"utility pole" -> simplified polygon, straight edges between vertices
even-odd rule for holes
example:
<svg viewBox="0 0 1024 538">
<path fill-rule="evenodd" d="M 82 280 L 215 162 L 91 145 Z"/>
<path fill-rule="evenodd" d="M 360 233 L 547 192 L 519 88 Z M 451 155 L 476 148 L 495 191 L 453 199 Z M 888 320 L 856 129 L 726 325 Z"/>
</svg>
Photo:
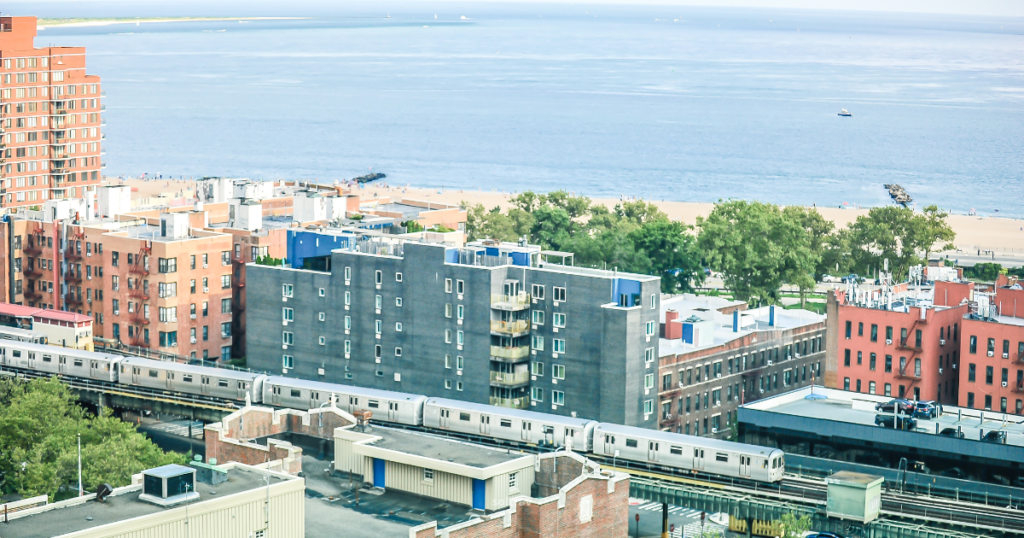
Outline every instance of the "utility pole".
<svg viewBox="0 0 1024 538">
<path fill-rule="evenodd" d="M 79 497 L 83 496 L 82 474 L 81 455 L 81 434 L 77 434 L 78 450 L 78 495 Z"/>
</svg>

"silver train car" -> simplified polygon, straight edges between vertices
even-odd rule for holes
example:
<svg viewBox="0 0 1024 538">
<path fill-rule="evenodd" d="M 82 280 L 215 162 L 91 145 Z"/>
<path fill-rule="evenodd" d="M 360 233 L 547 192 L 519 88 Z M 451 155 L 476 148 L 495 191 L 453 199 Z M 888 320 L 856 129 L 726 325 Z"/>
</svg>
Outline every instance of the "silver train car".
<svg viewBox="0 0 1024 538">
<path fill-rule="evenodd" d="M 591 449 L 592 433 L 598 422 L 588 420 L 440 398 L 430 398 L 425 402 L 422 426 L 461 433 L 499 439 L 517 443 L 542 444 L 549 446 L 564 447 L 567 443 L 567 439 L 571 439 L 574 450 L 588 453 Z"/>
<path fill-rule="evenodd" d="M 117 365 L 121 360 L 121 356 L 47 345 L 7 340 L 0 340 L 0 365 L 52 374 L 79 377 L 98 381 L 117 382 L 118 378 Z"/>
<path fill-rule="evenodd" d="M 305 410 L 319 407 L 323 404 L 330 402 L 331 394 L 335 395 L 338 408 L 350 412 L 358 410 L 370 410 L 375 420 L 415 426 L 422 424 L 425 396 L 382 390 L 349 386 L 277 376 L 271 376 L 266 378 L 263 384 L 263 403 L 272 405 Z"/>
<path fill-rule="evenodd" d="M 47 345 L 48 343 L 48 337 L 44 334 L 26 329 L 4 326 L 0 326 L 0 340 L 13 340 L 13 341 Z"/>
<path fill-rule="evenodd" d="M 252 403 L 257 403 L 261 401 L 265 375 L 249 372 L 189 365 L 176 362 L 155 360 L 137 357 L 125 357 L 120 360 L 118 382 L 123 385 L 138 386 L 166 391 L 221 398 L 243 402 L 248 394 Z"/>
<path fill-rule="evenodd" d="M 775 482 L 783 479 L 784 467 L 784 452 L 778 449 L 646 429 L 601 423 L 593 431 L 593 453 L 625 460 L 643 462 L 664 467 L 695 471 L 767 482 Z"/>
</svg>

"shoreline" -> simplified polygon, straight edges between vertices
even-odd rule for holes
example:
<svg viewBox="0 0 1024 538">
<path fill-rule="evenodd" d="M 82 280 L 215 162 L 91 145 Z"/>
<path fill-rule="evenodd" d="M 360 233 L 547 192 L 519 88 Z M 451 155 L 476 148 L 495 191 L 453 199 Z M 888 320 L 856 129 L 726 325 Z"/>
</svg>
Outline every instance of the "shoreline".
<svg viewBox="0 0 1024 538">
<path fill-rule="evenodd" d="M 55 23 L 37 23 L 37 28 L 41 30 L 46 28 L 65 27 L 83 27 L 104 26 L 120 24 L 147 23 L 197 22 L 236 21 L 279 20 L 302 20 L 311 18 L 309 17 L 239 17 L 217 18 L 188 17 L 184 18 L 152 18 L 122 19 L 106 19 L 84 20 L 80 21 L 63 23 L 59 22 Z"/>
<path fill-rule="evenodd" d="M 957 238 L 953 243 L 962 251 L 964 257 L 974 257 L 977 250 L 1004 255 L 1017 260 L 1010 264 L 1014 267 L 1024 265 L 1024 219 L 996 216 L 971 216 L 959 214 L 951 214 L 946 220 L 957 234 Z M 464 190 L 391 185 L 385 182 L 377 184 L 365 184 L 355 190 L 365 202 L 384 197 L 407 198 L 456 205 L 464 201 L 471 204 L 481 203 L 487 210 L 497 206 L 505 209 L 511 206 L 509 199 L 517 193 L 494 190 Z M 136 199 L 180 192 L 189 195 L 189 191 L 194 192 L 195 181 L 177 179 L 140 180 L 132 178 L 123 182 L 133 187 L 132 199 Z M 708 202 L 659 201 L 644 200 L 655 205 L 671 219 L 693 226 L 697 217 L 708 215 L 715 204 Z M 824 218 L 833 222 L 839 228 L 848 226 L 859 216 L 867 214 L 870 209 L 865 207 L 847 209 L 812 205 Z M 621 200 L 605 198 L 591 198 L 594 203 L 601 203 L 612 209 Z M 107 178 L 113 185 L 121 181 L 115 178 Z"/>
</svg>

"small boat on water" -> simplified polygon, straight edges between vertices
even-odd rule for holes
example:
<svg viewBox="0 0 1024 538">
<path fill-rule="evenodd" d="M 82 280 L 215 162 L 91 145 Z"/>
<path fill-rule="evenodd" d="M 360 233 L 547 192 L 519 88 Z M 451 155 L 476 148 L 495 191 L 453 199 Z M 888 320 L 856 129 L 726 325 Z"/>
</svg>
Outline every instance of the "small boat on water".
<svg viewBox="0 0 1024 538">
<path fill-rule="evenodd" d="M 853 113 L 848 112 L 844 107 L 838 114 L 840 116 L 847 117 L 851 117 Z"/>
</svg>

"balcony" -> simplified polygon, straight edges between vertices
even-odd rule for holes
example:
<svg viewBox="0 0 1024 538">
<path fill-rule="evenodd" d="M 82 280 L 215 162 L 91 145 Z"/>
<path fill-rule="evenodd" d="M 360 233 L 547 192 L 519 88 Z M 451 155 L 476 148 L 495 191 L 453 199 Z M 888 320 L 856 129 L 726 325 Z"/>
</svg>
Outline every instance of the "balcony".
<svg viewBox="0 0 1024 538">
<path fill-rule="evenodd" d="M 510 363 L 520 362 L 529 358 L 530 352 L 529 346 L 513 346 L 509 347 L 497 346 L 491 345 L 490 350 L 491 360 L 502 362 L 512 362 Z"/>
<path fill-rule="evenodd" d="M 33 266 L 35 267 L 27 268 L 24 272 L 25 275 L 30 278 L 39 278 L 42 274 L 42 270 L 37 266 Z"/>
<path fill-rule="evenodd" d="M 490 385 L 494 387 L 509 388 L 517 388 L 528 385 L 530 381 L 530 375 L 528 370 L 524 369 L 522 371 L 516 372 L 502 372 L 490 371 Z"/>
<path fill-rule="evenodd" d="M 81 274 L 74 271 L 68 271 L 64 274 L 65 281 L 76 282 L 81 282 L 82 280 Z"/>
<path fill-rule="evenodd" d="M 1016 393 L 1024 393 L 1024 381 L 1019 381 L 1013 385 L 1013 392 Z"/>
<path fill-rule="evenodd" d="M 914 379 L 918 380 L 921 379 L 921 374 L 920 370 L 916 370 L 909 367 L 904 367 L 906 368 L 899 369 L 896 377 L 900 378 L 909 379 Z"/>
<path fill-rule="evenodd" d="M 507 408 L 524 410 L 529 408 L 529 402 L 527 397 L 519 398 L 503 398 L 491 396 L 490 399 L 490 405 L 503 407 Z"/>
<path fill-rule="evenodd" d="M 65 305 L 82 305 L 82 297 L 73 293 L 68 293 L 64 295 Z"/>
<path fill-rule="evenodd" d="M 39 256 L 42 252 L 41 247 L 37 244 L 33 242 L 30 242 L 25 245 L 23 249 L 26 254 L 33 256 Z"/>
<path fill-rule="evenodd" d="M 80 260 L 82 257 L 81 252 L 80 252 L 73 248 L 67 248 L 64 253 L 64 257 L 67 259 L 76 260 Z"/>
<path fill-rule="evenodd" d="M 528 320 L 522 320 L 502 321 L 491 321 L 490 329 L 492 334 L 500 336 L 506 336 L 515 337 L 524 335 L 529 333 L 530 329 L 530 324 Z"/>
<path fill-rule="evenodd" d="M 30 301 L 36 301 L 42 298 L 41 294 L 32 288 L 28 288 L 30 289 L 25 289 L 23 294 L 25 298 Z"/>
<path fill-rule="evenodd" d="M 531 300 L 531 296 L 523 291 L 516 295 L 491 294 L 491 307 L 497 310 L 510 311 L 521 311 L 529 308 Z"/>
</svg>

